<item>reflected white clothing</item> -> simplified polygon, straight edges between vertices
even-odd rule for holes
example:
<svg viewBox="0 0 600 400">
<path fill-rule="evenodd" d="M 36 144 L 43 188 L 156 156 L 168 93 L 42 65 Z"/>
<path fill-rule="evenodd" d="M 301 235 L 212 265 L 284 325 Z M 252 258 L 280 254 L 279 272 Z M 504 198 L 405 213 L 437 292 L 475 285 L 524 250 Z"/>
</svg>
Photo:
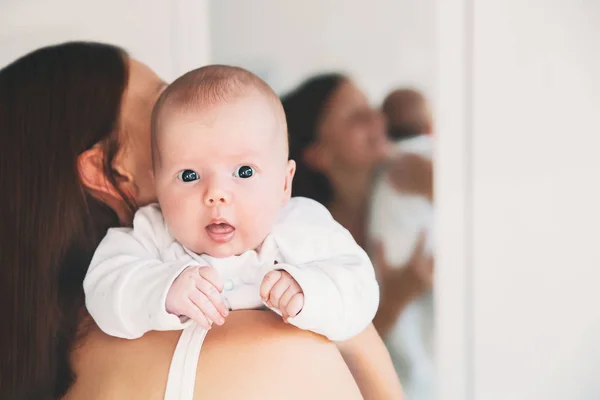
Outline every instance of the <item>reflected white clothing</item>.
<svg viewBox="0 0 600 400">
<path fill-rule="evenodd" d="M 425 250 L 430 253 L 433 251 L 433 206 L 429 200 L 423 196 L 400 192 L 383 176 L 379 176 L 375 182 L 371 201 L 368 231 L 368 237 L 382 240 L 386 259 L 392 265 L 403 265 L 409 260 L 417 243 L 418 238 L 421 231 L 425 231 Z M 404 139 L 394 144 L 396 156 L 405 153 L 415 153 L 428 159 L 432 159 L 433 139 L 428 135 L 422 135 L 408 139 Z"/>
<path fill-rule="evenodd" d="M 220 259 L 204 255 L 197 255 L 182 246 L 170 235 L 159 206 L 155 204 L 141 208 L 134 217 L 133 228 L 111 228 L 96 251 L 84 282 L 87 308 L 99 327 L 108 334 L 124 338 L 136 338 L 151 330 L 176 330 L 188 327 L 192 323 L 167 312 L 165 307 L 167 293 L 174 280 L 186 267 L 210 265 L 217 270 L 225 286 L 223 297 L 232 310 L 266 307 L 258 293 L 264 274 L 275 269 L 285 270 L 297 281 L 304 293 L 304 307 L 298 315 L 289 319 L 290 323 L 300 328 L 321 334 L 336 342 L 346 340 L 364 330 L 374 317 L 379 303 L 379 290 L 372 265 L 367 255 L 354 240 L 349 232 L 334 220 L 325 207 L 315 201 L 304 198 L 292 198 L 283 209 L 269 236 L 265 240 L 258 251 L 250 250 L 240 255 Z"/>
<path fill-rule="evenodd" d="M 371 206 L 368 233 L 368 238 L 380 240 L 383 244 L 386 261 L 393 266 L 401 266 L 406 264 L 414 252 L 420 233 L 425 232 L 425 251 L 430 255 L 433 251 L 433 206 L 428 199 L 417 195 L 399 192 L 384 176 L 380 176 L 375 183 Z M 403 386 L 407 400 L 434 400 L 433 327 L 433 301 L 431 293 L 426 293 L 409 304 L 405 308 L 388 335 L 384 338 Z M 433 151 L 433 138 L 427 134 L 399 141 L 394 145 L 398 155 L 405 153 L 416 153 L 431 160 Z"/>
</svg>

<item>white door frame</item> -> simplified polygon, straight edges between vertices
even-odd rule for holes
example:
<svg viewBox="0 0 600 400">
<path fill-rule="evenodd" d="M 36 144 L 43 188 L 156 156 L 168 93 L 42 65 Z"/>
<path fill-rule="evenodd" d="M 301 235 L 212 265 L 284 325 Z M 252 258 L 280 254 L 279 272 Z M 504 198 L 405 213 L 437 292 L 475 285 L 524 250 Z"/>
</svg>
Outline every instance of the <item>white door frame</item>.
<svg viewBox="0 0 600 400">
<path fill-rule="evenodd" d="M 472 147 L 472 50 L 473 0 L 447 0 L 438 2 L 436 8 L 437 46 L 437 71 L 436 94 L 433 101 L 437 133 L 435 156 L 435 198 L 437 246 L 436 250 L 435 319 L 437 378 L 437 399 L 442 400 L 472 400 L 474 383 L 473 348 L 472 275 L 473 271 L 472 252 Z"/>
</svg>

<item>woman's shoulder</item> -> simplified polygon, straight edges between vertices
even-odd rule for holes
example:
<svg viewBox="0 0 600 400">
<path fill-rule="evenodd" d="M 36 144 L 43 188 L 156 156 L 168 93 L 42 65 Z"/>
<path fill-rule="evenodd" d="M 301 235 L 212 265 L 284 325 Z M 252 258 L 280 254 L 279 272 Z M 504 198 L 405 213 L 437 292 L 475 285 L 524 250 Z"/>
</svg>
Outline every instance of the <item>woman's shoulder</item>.
<svg viewBox="0 0 600 400">
<path fill-rule="evenodd" d="M 235 399 L 240 398 L 284 399 L 328 398 L 361 399 L 360 391 L 336 345 L 324 337 L 311 332 L 301 330 L 289 324 L 283 323 L 280 317 L 274 313 L 266 311 L 242 311 L 235 321 L 229 321 L 218 329 L 219 335 L 207 336 L 199 360 L 195 394 L 195 398 Z M 215 384 L 219 379 L 224 385 Z"/>
<path fill-rule="evenodd" d="M 306 381 L 316 387 L 298 389 L 299 396 L 319 397 L 328 394 L 332 396 L 346 392 L 346 398 L 359 398 L 356 385 L 335 345 L 321 336 L 284 324 L 276 314 L 264 311 L 247 310 L 232 312 L 223 326 L 213 328 L 206 337 L 199 357 L 196 384 L 196 398 L 242 398 L 252 393 L 261 398 L 268 398 L 272 394 L 274 398 L 296 398 L 294 393 L 280 393 L 276 396 L 276 390 L 288 390 L 296 381 Z M 118 398 L 163 399 L 171 360 L 181 331 L 150 332 L 139 339 L 128 340 L 109 337 L 94 326 L 81 342 L 73 355 L 74 368 L 77 378 L 66 399 L 107 399 Z"/>
<path fill-rule="evenodd" d="M 75 376 L 75 382 L 64 399 L 77 399 L 148 398 L 162 399 L 172 356 L 181 331 L 150 332 L 136 340 L 131 340 L 112 337 L 104 333 L 95 324 L 90 323 L 85 335 L 79 342 L 74 350 L 72 357 L 72 363 Z"/>
</svg>

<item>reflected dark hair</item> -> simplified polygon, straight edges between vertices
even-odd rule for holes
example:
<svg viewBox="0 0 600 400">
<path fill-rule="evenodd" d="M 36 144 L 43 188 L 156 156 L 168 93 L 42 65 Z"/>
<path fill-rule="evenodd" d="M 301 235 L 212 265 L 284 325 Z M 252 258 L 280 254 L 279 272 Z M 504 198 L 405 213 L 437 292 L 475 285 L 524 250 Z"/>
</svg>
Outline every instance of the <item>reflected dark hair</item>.
<svg viewBox="0 0 600 400">
<path fill-rule="evenodd" d="M 292 196 L 301 196 L 313 199 L 327 206 L 333 194 L 331 184 L 326 176 L 310 167 L 304 160 L 304 151 L 317 140 L 319 126 L 328 108 L 329 99 L 342 82 L 346 82 L 348 78 L 342 74 L 330 73 L 315 76 L 307 80 L 297 88 L 282 97 L 283 104 L 286 116 L 289 136 L 290 150 L 290 158 L 296 161 L 296 171 L 292 191 Z"/>
<path fill-rule="evenodd" d="M 108 228 L 118 224 L 118 218 L 110 208 L 88 194 L 79 177 L 78 156 L 95 145 L 104 146 L 104 171 L 110 182 L 116 182 L 111 166 L 118 149 L 119 116 L 122 98 L 128 79 L 128 63 L 126 54 L 121 48 L 97 43 L 73 42 L 39 49 L 26 55 L 0 70 L 0 211 L 2 216 L 0 228 L 0 399 L 59 399 L 66 393 L 74 379 L 69 360 L 85 310 L 82 283 L 93 253 Z"/>
</svg>

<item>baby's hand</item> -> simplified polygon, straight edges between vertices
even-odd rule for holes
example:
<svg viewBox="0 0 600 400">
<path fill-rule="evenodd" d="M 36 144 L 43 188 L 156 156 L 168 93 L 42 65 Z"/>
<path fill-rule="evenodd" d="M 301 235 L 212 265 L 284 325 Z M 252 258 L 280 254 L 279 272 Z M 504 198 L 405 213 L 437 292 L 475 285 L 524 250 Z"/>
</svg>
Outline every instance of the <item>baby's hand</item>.
<svg viewBox="0 0 600 400">
<path fill-rule="evenodd" d="M 274 270 L 266 274 L 261 284 L 260 291 L 261 298 L 271 307 L 278 309 L 282 313 L 283 320 L 287 322 L 288 318 L 294 317 L 302 310 L 304 303 L 304 295 L 302 290 L 298 283 L 288 272 L 281 270 Z"/>
<path fill-rule="evenodd" d="M 228 309 L 220 295 L 223 289 L 223 285 L 217 272 L 214 268 L 207 266 L 201 267 L 188 267 L 176 278 L 168 292 L 166 302 L 166 311 L 172 314 L 189 317 L 204 329 L 210 329 L 212 322 L 222 325 L 229 313 Z"/>
</svg>

